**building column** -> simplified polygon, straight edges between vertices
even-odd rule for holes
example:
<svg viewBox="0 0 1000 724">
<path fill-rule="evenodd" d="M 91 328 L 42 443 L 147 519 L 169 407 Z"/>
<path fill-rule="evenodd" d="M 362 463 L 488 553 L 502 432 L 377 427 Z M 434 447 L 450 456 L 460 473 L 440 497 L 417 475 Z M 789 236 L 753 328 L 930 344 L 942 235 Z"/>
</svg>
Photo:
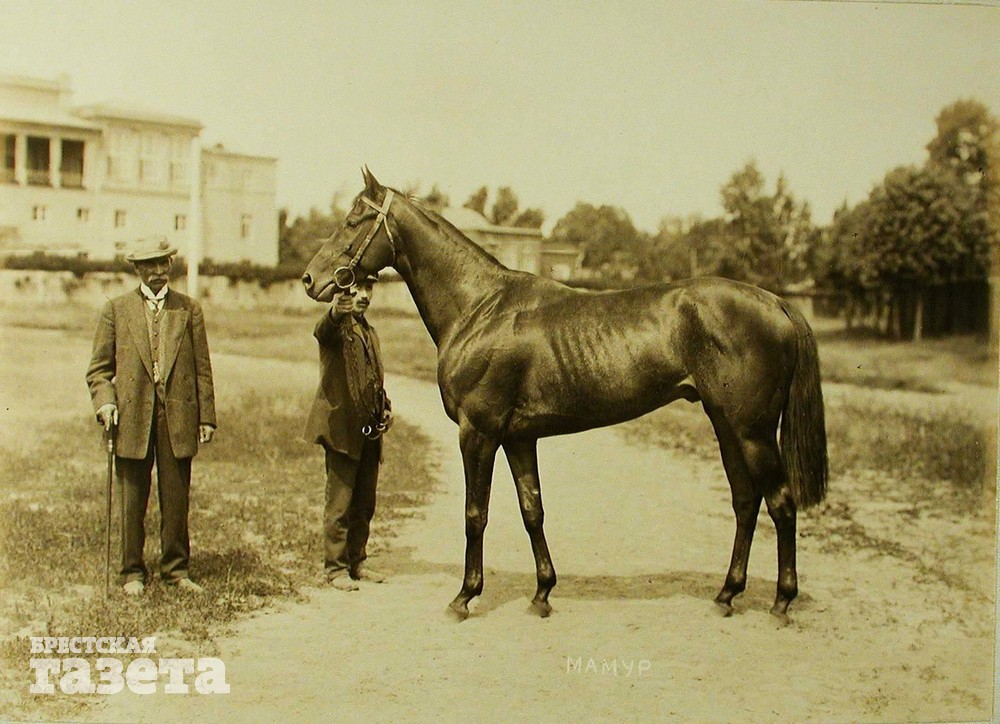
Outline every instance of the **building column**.
<svg viewBox="0 0 1000 724">
<path fill-rule="evenodd" d="M 203 188 L 201 162 L 202 158 L 202 152 L 200 138 L 196 135 L 191 140 L 190 148 L 189 179 L 189 216 L 187 226 L 188 235 L 187 272 L 187 294 L 194 298 L 198 299 L 198 269 L 203 253 L 203 233 L 202 194 Z"/>
<path fill-rule="evenodd" d="M 15 178 L 18 185 L 23 186 L 27 186 L 27 135 L 23 133 L 16 134 L 15 147 Z"/>
<path fill-rule="evenodd" d="M 61 188 L 61 159 L 62 145 L 60 136 L 54 136 L 49 139 L 50 151 L 50 160 L 49 173 L 51 185 L 55 188 Z"/>
<path fill-rule="evenodd" d="M 83 165 L 82 184 L 84 189 L 91 189 L 97 186 L 97 178 L 95 171 L 97 160 L 97 156 L 95 152 L 95 143 L 85 140 L 83 148 Z"/>
</svg>

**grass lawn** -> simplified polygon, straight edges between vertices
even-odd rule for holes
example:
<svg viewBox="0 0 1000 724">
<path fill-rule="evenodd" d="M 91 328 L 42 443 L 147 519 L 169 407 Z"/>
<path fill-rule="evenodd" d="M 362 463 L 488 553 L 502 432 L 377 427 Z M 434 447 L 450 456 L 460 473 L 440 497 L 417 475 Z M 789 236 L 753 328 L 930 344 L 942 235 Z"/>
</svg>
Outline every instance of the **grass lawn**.
<svg viewBox="0 0 1000 724">
<path fill-rule="evenodd" d="M 111 599 L 104 600 L 105 460 L 95 449 L 97 434 L 89 408 L 72 419 L 48 419 L 42 410 L 30 443 L 22 449 L 6 449 L 0 460 L 0 569 L 4 594 L 0 599 L 0 719 L 30 716 L 42 719 L 71 717 L 82 698 L 61 695 L 21 698 L 31 680 L 27 636 L 156 636 L 158 656 L 212 656 L 216 639 L 233 620 L 282 599 L 300 597 L 303 587 L 322 584 L 322 522 L 324 467 L 321 449 L 299 439 L 306 412 L 301 403 L 312 393 L 312 376 L 307 387 L 291 396 L 287 385 L 243 390 L 218 400 L 226 432 L 202 450 L 194 464 L 190 526 L 192 545 L 191 574 L 209 593 L 190 597 L 162 587 L 154 573 L 159 550 L 157 505 L 151 501 L 147 518 L 147 564 L 151 569 L 150 584 L 140 603 L 125 599 L 114 582 Z M 427 439 L 400 414 L 386 446 L 369 554 L 377 555 L 389 546 L 401 521 L 413 516 L 435 481 Z M 213 352 L 317 359 L 309 317 L 266 316 L 249 325 L 245 314 L 216 314 L 209 319 Z M 96 316 L 95 310 L 63 309 L 20 315 L 7 310 L 1 323 L 62 330 L 77 341 L 89 339 Z M 117 568 L 118 533 L 114 533 L 113 570 Z M 262 345 L 262 333 L 274 346 Z M 79 364 L 80 386 L 85 361 Z"/>
<path fill-rule="evenodd" d="M 937 339 L 929 339 L 916 343 L 884 340 L 862 330 L 833 330 L 817 333 L 824 380 L 878 388 L 934 392 L 945 391 L 953 383 L 996 388 L 998 383 L 998 362 L 996 353 L 990 351 L 984 338 L 976 336 L 959 336 Z"/>
</svg>

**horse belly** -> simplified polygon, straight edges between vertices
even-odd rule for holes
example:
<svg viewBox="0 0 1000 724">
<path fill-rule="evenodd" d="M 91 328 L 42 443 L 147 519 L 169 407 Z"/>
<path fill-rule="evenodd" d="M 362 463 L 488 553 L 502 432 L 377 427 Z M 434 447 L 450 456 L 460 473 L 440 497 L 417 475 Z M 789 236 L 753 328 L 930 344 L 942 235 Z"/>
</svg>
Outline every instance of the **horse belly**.
<svg viewBox="0 0 1000 724">
<path fill-rule="evenodd" d="M 539 437 L 569 433 L 609 425 L 636 418 L 679 398 L 698 399 L 693 382 L 685 369 L 670 354 L 664 339 L 648 340 L 633 336 L 627 344 L 578 351 L 571 355 L 540 355 L 533 359 L 524 378 L 518 403 L 510 422 L 511 432 L 537 433 Z"/>
</svg>

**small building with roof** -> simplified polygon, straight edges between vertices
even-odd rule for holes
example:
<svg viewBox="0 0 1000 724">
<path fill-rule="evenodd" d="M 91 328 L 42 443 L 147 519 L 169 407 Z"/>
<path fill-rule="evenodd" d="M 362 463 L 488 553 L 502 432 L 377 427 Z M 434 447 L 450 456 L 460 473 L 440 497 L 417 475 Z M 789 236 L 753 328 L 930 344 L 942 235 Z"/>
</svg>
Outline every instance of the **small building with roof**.
<svg viewBox="0 0 1000 724">
<path fill-rule="evenodd" d="M 536 274 L 541 274 L 541 259 L 542 233 L 540 229 L 521 227 L 511 227 L 495 225 L 478 212 L 466 207 L 449 207 L 440 210 L 442 216 L 477 244 L 503 264 L 509 268 Z"/>
<path fill-rule="evenodd" d="M 582 257 L 580 249 L 575 245 L 558 243 L 545 240 L 540 229 L 527 227 L 500 226 L 492 223 L 477 211 L 466 207 L 445 207 L 440 213 L 458 229 L 507 267 L 563 281 L 573 278 L 577 273 Z"/>
</svg>

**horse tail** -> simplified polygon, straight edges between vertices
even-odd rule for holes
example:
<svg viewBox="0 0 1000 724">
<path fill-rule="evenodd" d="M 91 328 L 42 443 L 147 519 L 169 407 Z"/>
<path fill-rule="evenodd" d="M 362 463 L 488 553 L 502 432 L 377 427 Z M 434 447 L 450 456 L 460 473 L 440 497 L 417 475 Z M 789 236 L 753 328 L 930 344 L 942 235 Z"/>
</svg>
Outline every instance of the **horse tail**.
<svg viewBox="0 0 1000 724">
<path fill-rule="evenodd" d="M 826 494 L 828 474 L 828 463 L 824 408 L 816 339 L 808 323 L 800 311 L 782 299 L 781 307 L 795 327 L 797 358 L 780 424 L 780 448 L 787 478 L 794 499 L 798 508 L 805 509 L 822 501 Z"/>
</svg>

